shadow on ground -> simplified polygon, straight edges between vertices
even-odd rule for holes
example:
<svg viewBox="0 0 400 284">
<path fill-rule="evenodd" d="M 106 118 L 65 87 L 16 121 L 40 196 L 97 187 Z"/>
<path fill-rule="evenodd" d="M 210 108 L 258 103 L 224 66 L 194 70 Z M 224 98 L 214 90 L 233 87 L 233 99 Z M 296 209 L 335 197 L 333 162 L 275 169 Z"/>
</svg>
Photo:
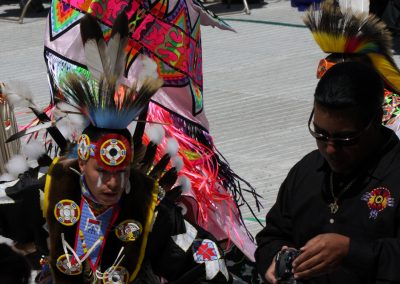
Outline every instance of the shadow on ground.
<svg viewBox="0 0 400 284">
<path fill-rule="evenodd" d="M 22 11 L 23 4 L 24 4 L 29 0 L 0 0 L 0 18 L 6 18 L 11 20 L 14 19 L 19 19 Z M 50 1 L 45 1 L 41 2 L 36 0 L 33 0 L 28 8 L 24 18 L 42 18 L 46 17 L 49 11 Z"/>
<path fill-rule="evenodd" d="M 204 3 L 204 4 L 209 10 L 218 15 L 221 14 L 229 14 L 242 13 L 244 9 L 243 1 L 239 0 L 231 0 L 230 5 L 227 0 L 219 1 L 220 2 Z M 19 18 L 22 11 L 20 2 L 26 1 L 28 0 L 0 0 L 0 18 Z M 39 8 L 33 3 L 30 5 L 24 18 L 39 18 L 46 17 L 49 11 L 50 1 L 43 1 L 44 5 L 44 8 Z M 251 10 L 258 9 L 262 8 L 268 4 L 262 0 L 247 0 L 248 5 Z M 37 0 L 32 0 L 34 2 Z"/>
<path fill-rule="evenodd" d="M 224 0 L 224 1 L 215 2 L 211 3 L 204 3 L 204 4 L 209 10 L 218 15 L 229 14 L 242 13 L 244 9 L 244 5 L 243 1 L 236 0 L 232 0 L 232 2 L 229 6 L 228 1 Z M 250 10 L 258 9 L 263 7 L 269 4 L 265 2 L 261 0 L 262 1 L 250 0 L 252 1 L 247 1 Z"/>
</svg>

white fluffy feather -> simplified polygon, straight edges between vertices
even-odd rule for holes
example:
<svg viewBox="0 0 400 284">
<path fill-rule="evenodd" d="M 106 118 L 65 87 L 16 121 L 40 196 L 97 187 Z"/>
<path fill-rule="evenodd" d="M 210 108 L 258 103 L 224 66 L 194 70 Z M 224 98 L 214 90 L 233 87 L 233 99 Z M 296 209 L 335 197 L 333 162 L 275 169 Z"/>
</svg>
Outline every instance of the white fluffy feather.
<svg viewBox="0 0 400 284">
<path fill-rule="evenodd" d="M 22 152 L 28 159 L 29 160 L 37 160 L 41 155 L 45 153 L 45 150 L 43 146 L 43 143 L 41 143 L 36 140 L 33 140 L 28 143 L 22 146 Z"/>
<path fill-rule="evenodd" d="M 167 141 L 165 152 L 165 153 L 169 154 L 170 157 L 174 157 L 177 153 L 179 149 L 179 145 L 176 139 L 171 137 L 172 138 L 168 138 Z"/>
<path fill-rule="evenodd" d="M 34 102 L 33 101 L 33 96 L 31 91 L 28 86 L 24 83 L 19 81 L 10 81 L 5 85 L 4 89 L 4 93 L 7 98 L 8 102 L 14 107 L 27 107 L 31 106 L 36 108 L 36 106 Z"/>
<path fill-rule="evenodd" d="M 5 169 L 6 167 L 8 173 L 15 177 L 18 177 L 18 175 L 24 172 L 29 168 L 27 163 L 26 158 L 21 155 L 16 155 L 9 160 L 5 166 Z"/>
<path fill-rule="evenodd" d="M 156 124 L 154 125 L 150 125 L 150 126 L 146 128 L 146 134 L 151 141 L 156 144 L 159 145 L 162 141 L 165 135 L 165 131 L 161 124 Z"/>
<path fill-rule="evenodd" d="M 142 78 L 150 77 L 155 79 L 158 78 L 157 65 L 157 63 L 149 57 L 142 54 L 142 60 L 141 60 L 143 68 L 141 72 L 141 75 L 144 77 Z"/>
<path fill-rule="evenodd" d="M 179 176 L 177 180 L 177 185 L 178 183 L 181 187 L 182 193 L 183 193 L 187 192 L 191 190 L 191 184 L 190 180 L 187 176 L 183 175 L 181 176 Z"/>
<path fill-rule="evenodd" d="M 59 103 L 56 108 L 53 109 L 53 115 L 58 119 L 63 118 L 57 122 L 57 127 L 66 139 L 72 140 L 73 135 L 77 136 L 80 132 L 81 133 L 87 124 L 87 122 L 83 116 L 75 113 L 78 110 L 74 107 L 65 103 Z M 73 113 L 67 113 L 69 112 L 75 112 Z"/>
<path fill-rule="evenodd" d="M 183 161 L 182 157 L 178 156 L 177 156 L 172 159 L 172 165 L 178 172 L 182 169 L 184 164 Z"/>
<path fill-rule="evenodd" d="M 156 78 L 160 77 L 159 76 L 157 70 L 157 66 L 156 62 L 149 58 L 148 56 L 141 54 L 138 59 L 139 64 L 138 68 L 139 72 L 137 76 L 138 87 L 140 87 L 147 77 Z"/>
</svg>

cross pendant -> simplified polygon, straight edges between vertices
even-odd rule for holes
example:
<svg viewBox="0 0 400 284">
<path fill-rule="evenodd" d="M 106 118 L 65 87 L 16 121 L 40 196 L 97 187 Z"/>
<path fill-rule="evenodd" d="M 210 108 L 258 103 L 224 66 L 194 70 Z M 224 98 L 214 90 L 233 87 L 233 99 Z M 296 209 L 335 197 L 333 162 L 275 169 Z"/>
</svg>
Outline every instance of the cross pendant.
<svg viewBox="0 0 400 284">
<path fill-rule="evenodd" d="M 334 202 L 329 204 L 329 207 L 332 214 L 334 214 L 338 211 L 339 207 L 336 201 Z"/>
</svg>

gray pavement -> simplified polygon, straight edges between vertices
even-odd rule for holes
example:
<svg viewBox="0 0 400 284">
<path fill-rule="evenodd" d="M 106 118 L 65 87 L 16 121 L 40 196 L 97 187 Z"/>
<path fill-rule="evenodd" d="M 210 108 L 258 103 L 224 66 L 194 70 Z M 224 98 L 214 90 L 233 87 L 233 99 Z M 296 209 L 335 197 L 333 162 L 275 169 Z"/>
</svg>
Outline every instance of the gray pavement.
<svg viewBox="0 0 400 284">
<path fill-rule="evenodd" d="M 267 211 L 274 203 L 278 189 L 290 168 L 302 157 L 311 150 L 315 149 L 315 144 L 308 133 L 306 125 L 312 104 L 313 91 L 317 82 L 315 76 L 317 64 L 323 55 L 313 40 L 309 31 L 304 27 L 300 18 L 301 14 L 291 7 L 289 1 L 271 1 L 265 5 L 250 5 L 251 15 L 240 13 L 241 5 L 234 5 L 228 11 L 224 4 L 208 4 L 212 9 L 219 12 L 226 21 L 236 29 L 237 33 L 219 30 L 208 27 L 202 27 L 203 44 L 205 109 L 210 123 L 210 132 L 214 137 L 215 143 L 237 173 L 252 184 L 263 198 L 262 202 L 264 209 L 257 215 L 264 220 Z M 45 26 L 45 13 L 39 14 L 29 12 L 23 25 L 17 23 L 18 4 L 2 4 L 4 0 L 0 0 L 0 68 L 0 81 L 22 80 L 28 83 L 35 95 L 37 104 L 43 106 L 47 105 L 49 97 L 45 66 L 43 58 L 43 41 Z M 254 221 L 248 209 L 243 207 L 244 216 L 251 232 L 256 233 L 261 227 Z M 18 110 L 18 122 L 23 123 L 28 122 L 29 117 Z M 255 206 L 254 202 L 249 198 L 251 206 Z"/>
</svg>

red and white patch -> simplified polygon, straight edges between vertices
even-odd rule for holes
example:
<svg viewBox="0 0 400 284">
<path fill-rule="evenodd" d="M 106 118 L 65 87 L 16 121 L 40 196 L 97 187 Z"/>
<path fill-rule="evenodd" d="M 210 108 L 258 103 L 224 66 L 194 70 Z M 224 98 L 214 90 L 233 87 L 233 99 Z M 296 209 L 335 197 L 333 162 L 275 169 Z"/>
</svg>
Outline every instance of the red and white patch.
<svg viewBox="0 0 400 284">
<path fill-rule="evenodd" d="M 69 255 L 68 253 L 68 259 L 66 254 L 62 255 L 57 259 L 56 266 L 58 269 L 60 271 L 65 274 L 70 275 L 77 275 L 81 273 L 82 273 L 82 266 L 77 262 L 72 260 L 72 255 Z"/>
<path fill-rule="evenodd" d="M 103 136 L 97 141 L 92 143 L 89 150 L 94 152 L 89 155 L 95 157 L 100 167 L 107 171 L 111 171 L 112 172 L 125 170 L 129 165 L 131 160 L 132 152 L 131 145 L 127 138 L 122 135 L 114 133 L 110 133 Z"/>
<path fill-rule="evenodd" d="M 123 142 L 119 140 L 115 139 L 110 139 L 102 143 L 100 147 L 100 157 L 101 159 L 106 165 L 111 166 L 117 166 L 121 164 L 126 158 L 127 154 L 127 149 Z"/>
<path fill-rule="evenodd" d="M 103 283 L 106 284 L 123 284 L 128 283 L 129 279 L 129 273 L 127 269 L 121 266 L 112 266 L 106 270 L 104 274 L 105 278 L 103 279 Z"/>
<path fill-rule="evenodd" d="M 219 251 L 217 245 L 213 241 L 206 239 L 202 240 L 196 240 L 193 245 L 194 254 L 193 255 L 194 259 L 196 263 L 204 263 L 210 261 L 218 260 L 220 257 Z"/>
<path fill-rule="evenodd" d="M 54 215 L 57 221 L 66 226 L 71 226 L 73 225 L 79 220 L 80 216 L 80 209 L 78 205 L 72 200 L 65 199 L 60 201 L 55 205 L 54 211 Z"/>
</svg>

